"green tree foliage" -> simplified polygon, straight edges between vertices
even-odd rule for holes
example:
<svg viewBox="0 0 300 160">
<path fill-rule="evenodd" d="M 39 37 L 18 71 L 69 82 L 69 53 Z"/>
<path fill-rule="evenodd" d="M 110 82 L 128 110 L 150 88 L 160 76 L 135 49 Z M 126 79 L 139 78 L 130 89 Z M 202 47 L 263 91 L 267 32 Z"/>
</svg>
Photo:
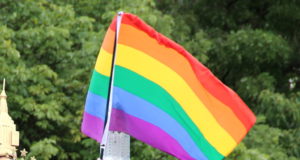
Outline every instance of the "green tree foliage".
<svg viewBox="0 0 300 160">
<path fill-rule="evenodd" d="M 98 155 L 98 146 L 96 142 L 80 134 L 80 127 L 85 97 L 91 73 L 104 34 L 115 13 L 120 10 L 136 14 L 160 32 L 182 45 L 203 63 L 207 66 L 226 84 L 236 90 L 258 117 L 258 122 L 242 142 L 227 159 L 232 160 L 300 160 L 300 67 L 299 44 L 300 2 L 295 0 L 256 0 L 252 1 L 238 0 L 195 0 L 191 1 L 175 0 L 114 0 L 110 1 L 98 0 L 0 0 L 0 78 L 6 78 L 8 82 L 7 90 L 10 113 L 21 132 L 21 148 L 30 148 L 30 156 L 34 156 L 38 159 L 81 159 L 94 160 Z M 132 160 L 148 160 L 175 159 L 170 156 L 140 142 L 132 139 Z"/>
</svg>

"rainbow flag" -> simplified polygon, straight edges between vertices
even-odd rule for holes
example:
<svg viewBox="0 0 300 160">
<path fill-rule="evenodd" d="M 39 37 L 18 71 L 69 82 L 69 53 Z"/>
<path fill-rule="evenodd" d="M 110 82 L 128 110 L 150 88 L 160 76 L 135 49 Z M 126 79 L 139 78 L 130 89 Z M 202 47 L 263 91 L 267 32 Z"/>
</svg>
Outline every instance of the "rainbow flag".
<svg viewBox="0 0 300 160">
<path fill-rule="evenodd" d="M 230 153 L 243 138 L 254 124 L 256 119 L 254 115 L 238 95 L 219 80 L 203 65 L 182 47 L 156 31 L 136 16 L 125 12 L 121 22 L 118 41 L 115 45 L 117 49 L 113 93 L 113 106 L 110 130 L 124 132 L 152 146 L 183 160 L 217 160 L 222 159 Z M 115 38 L 116 22 L 116 17 L 107 31 L 94 69 L 87 96 L 81 131 L 88 136 L 100 142 L 102 138 L 108 93 L 112 59 Z"/>
</svg>

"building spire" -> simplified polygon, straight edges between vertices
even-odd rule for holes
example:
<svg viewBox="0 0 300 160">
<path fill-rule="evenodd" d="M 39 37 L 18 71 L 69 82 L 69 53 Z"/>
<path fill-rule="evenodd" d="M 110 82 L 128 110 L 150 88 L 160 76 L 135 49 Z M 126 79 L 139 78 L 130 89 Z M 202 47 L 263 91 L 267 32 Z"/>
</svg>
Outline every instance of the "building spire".
<svg viewBox="0 0 300 160">
<path fill-rule="evenodd" d="M 20 132 L 16 131 L 16 126 L 11 118 L 8 113 L 7 96 L 5 92 L 5 78 L 3 81 L 3 86 L 2 91 L 0 95 L 0 160 L 7 160 L 16 159 L 14 158 L 16 155 L 16 147 L 19 146 L 19 133 Z"/>
<path fill-rule="evenodd" d="M 5 92 L 5 77 L 3 80 L 3 89 Z"/>
<path fill-rule="evenodd" d="M 5 78 L 3 81 L 3 86 L 2 91 L 0 95 L 0 113 L 8 113 L 7 101 L 6 100 L 7 96 L 5 92 Z"/>
</svg>

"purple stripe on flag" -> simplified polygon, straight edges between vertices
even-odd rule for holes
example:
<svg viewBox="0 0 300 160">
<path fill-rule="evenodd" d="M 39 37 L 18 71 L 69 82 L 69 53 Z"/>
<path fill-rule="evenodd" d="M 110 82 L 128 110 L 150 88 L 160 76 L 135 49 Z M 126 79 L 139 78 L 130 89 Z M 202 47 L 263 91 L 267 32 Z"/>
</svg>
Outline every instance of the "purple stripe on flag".
<svg viewBox="0 0 300 160">
<path fill-rule="evenodd" d="M 102 137 L 103 132 L 104 122 L 103 120 L 90 114 L 86 112 L 84 112 L 82 125 L 81 128 L 81 132 L 90 137 L 97 140 L 99 143 Z"/>
<path fill-rule="evenodd" d="M 110 130 L 115 131 L 125 132 L 125 133 L 129 134 L 137 139 L 142 141 L 152 146 L 170 154 L 180 159 L 190 160 L 194 160 L 181 146 L 177 141 L 164 131 L 158 127 L 152 124 L 140 119 L 130 115 L 120 110 L 113 108 L 112 112 L 112 116 Z M 81 130 L 84 134 L 100 142 L 102 137 L 103 128 L 104 122 L 103 120 L 88 113 L 84 112 L 82 125 Z M 147 131 L 144 130 L 147 129 Z"/>
<path fill-rule="evenodd" d="M 112 112 L 113 116 L 112 115 L 110 130 L 118 131 L 127 133 L 139 140 L 140 140 L 152 146 L 170 154 L 180 159 L 191 160 L 196 160 L 190 156 L 181 146 L 177 141 L 168 134 L 158 127 L 152 124 L 140 119 L 130 115 L 120 110 L 113 108 Z"/>
</svg>

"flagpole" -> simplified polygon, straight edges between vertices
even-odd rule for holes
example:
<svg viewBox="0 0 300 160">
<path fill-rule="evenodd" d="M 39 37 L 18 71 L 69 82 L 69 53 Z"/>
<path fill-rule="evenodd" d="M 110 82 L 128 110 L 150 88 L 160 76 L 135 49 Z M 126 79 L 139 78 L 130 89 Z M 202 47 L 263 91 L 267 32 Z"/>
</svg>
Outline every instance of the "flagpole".
<svg viewBox="0 0 300 160">
<path fill-rule="evenodd" d="M 114 45 L 114 49 L 112 61 L 111 71 L 111 75 L 109 88 L 108 99 L 106 116 L 104 124 L 104 129 L 100 147 L 100 159 L 103 160 L 104 152 L 107 143 L 108 137 L 110 124 L 112 108 L 113 90 L 114 80 L 115 62 L 116 60 L 117 46 L 119 34 L 120 27 L 123 13 L 121 10 L 118 14 L 116 22 L 116 28 Z"/>
</svg>

